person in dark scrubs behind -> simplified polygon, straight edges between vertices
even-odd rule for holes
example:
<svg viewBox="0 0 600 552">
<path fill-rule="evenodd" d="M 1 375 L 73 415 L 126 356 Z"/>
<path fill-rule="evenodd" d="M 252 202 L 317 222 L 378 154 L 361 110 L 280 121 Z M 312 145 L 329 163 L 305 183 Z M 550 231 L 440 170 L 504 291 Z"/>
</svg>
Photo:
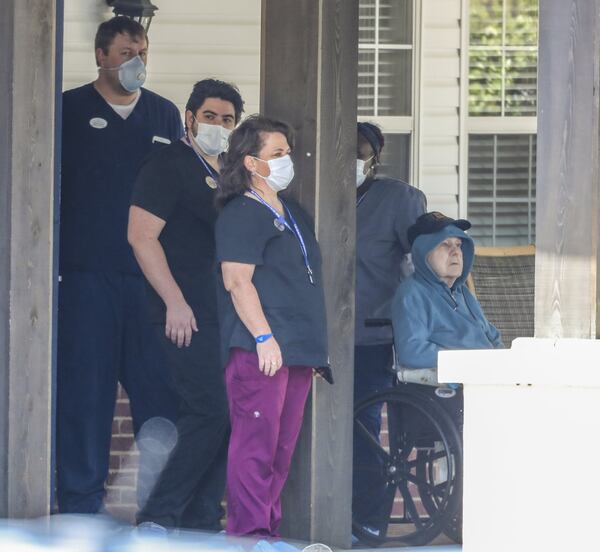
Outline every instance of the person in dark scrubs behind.
<svg viewBox="0 0 600 552">
<path fill-rule="evenodd" d="M 294 176 L 293 163 L 290 157 L 293 141 L 291 129 L 287 124 L 260 116 L 252 116 L 245 120 L 232 134 L 224 168 L 221 175 L 218 199 L 222 209 L 216 224 L 217 259 L 221 270 L 219 303 L 222 345 L 226 368 L 225 374 L 232 430 L 229 449 L 227 479 L 227 532 L 234 535 L 256 535 L 277 536 L 281 517 L 281 496 L 302 421 L 305 402 L 311 385 L 313 368 L 332 381 L 328 365 L 324 293 L 321 271 L 321 257 L 312 222 L 302 208 L 294 201 L 281 199 L 278 194 L 287 188 Z"/>
<path fill-rule="evenodd" d="M 97 513 L 102 507 L 108 471 L 112 424 L 118 380 L 129 394 L 135 436 L 145 422 L 154 417 L 175 419 L 176 404 L 157 346 L 150 337 L 151 330 L 143 311 L 144 280 L 126 240 L 128 208 L 134 180 L 144 158 L 153 150 L 182 137 L 181 116 L 173 103 L 141 86 L 145 80 L 148 42 L 144 27 L 127 17 L 116 17 L 100 24 L 95 39 L 95 53 L 99 77 L 93 82 L 63 93 L 60 228 L 60 277 L 58 315 L 57 466 L 57 494 L 59 510 L 65 513 Z"/>
<path fill-rule="evenodd" d="M 390 318 L 390 303 L 399 283 L 413 271 L 410 256 L 410 245 L 407 240 L 407 230 L 426 209 L 426 198 L 422 192 L 402 181 L 377 175 L 385 139 L 379 127 L 371 123 L 358 123 L 356 182 L 357 187 L 356 294 L 354 404 L 378 390 L 392 387 L 393 340 L 391 326 L 369 327 L 364 323 L 370 318 Z M 363 526 L 363 530 L 378 535 L 380 514 L 378 510 L 383 492 L 377 477 L 368 477 L 369 471 L 355 469 L 353 481 L 353 521 Z M 380 461 L 361 433 L 354 431 L 354 465 L 376 466 Z M 375 438 L 379 439 L 381 424 L 380 406 L 376 405 L 364 410 L 360 421 Z"/>
<path fill-rule="evenodd" d="M 225 150 L 229 134 L 239 120 L 243 111 L 243 101 L 236 86 L 213 79 L 204 79 L 195 85 L 187 103 L 185 112 L 186 134 L 183 139 L 167 147 L 148 159 L 136 181 L 131 203 L 128 236 L 138 261 L 148 281 L 148 314 L 167 361 L 179 399 L 181 411 L 177 426 L 178 440 L 147 502 L 137 515 L 139 525 L 218 530 L 223 512 L 221 502 L 224 494 L 227 444 L 229 429 L 226 394 L 220 357 L 216 291 L 214 226 L 216 220 L 215 195 L 220 169 L 219 155 Z"/>
</svg>

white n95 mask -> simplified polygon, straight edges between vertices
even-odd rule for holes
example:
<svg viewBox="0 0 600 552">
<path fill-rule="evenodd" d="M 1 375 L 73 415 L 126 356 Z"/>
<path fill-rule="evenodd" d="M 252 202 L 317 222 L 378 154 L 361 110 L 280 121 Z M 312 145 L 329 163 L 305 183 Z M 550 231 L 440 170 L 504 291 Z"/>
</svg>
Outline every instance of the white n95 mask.
<svg viewBox="0 0 600 552">
<path fill-rule="evenodd" d="M 135 92 L 143 85 L 146 79 L 147 73 L 145 64 L 139 56 L 137 56 L 120 65 L 118 69 L 118 75 L 119 81 L 122 87 L 129 92 Z"/>
<path fill-rule="evenodd" d="M 112 71 L 118 71 L 118 78 L 121 85 L 127 92 L 135 92 L 144 84 L 147 74 L 146 67 L 140 56 L 136 56 L 116 67 L 110 68 L 99 68 L 99 70 Z"/>
</svg>

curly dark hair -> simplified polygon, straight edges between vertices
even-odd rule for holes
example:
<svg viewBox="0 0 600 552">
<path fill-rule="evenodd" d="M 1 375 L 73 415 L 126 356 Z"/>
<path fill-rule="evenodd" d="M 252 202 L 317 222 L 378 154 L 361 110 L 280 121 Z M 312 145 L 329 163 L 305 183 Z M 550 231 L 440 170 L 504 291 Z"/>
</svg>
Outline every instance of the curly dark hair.
<svg viewBox="0 0 600 552">
<path fill-rule="evenodd" d="M 280 133 L 285 136 L 291 149 L 294 147 L 294 139 L 293 130 L 287 123 L 256 114 L 246 118 L 230 135 L 228 151 L 224 156 L 224 164 L 219 179 L 219 186 L 216 196 L 217 207 L 222 208 L 235 197 L 243 194 L 251 188 L 251 174 L 244 165 L 244 159 L 247 155 L 258 157 L 260 151 L 264 145 L 265 134 L 274 133 Z"/>
<path fill-rule="evenodd" d="M 194 86 L 186 105 L 186 111 L 190 111 L 195 115 L 197 110 L 201 107 L 207 98 L 217 98 L 229 102 L 233 105 L 235 113 L 235 122 L 238 123 L 244 110 L 244 102 L 237 87 L 233 84 L 212 78 L 208 78 L 197 82 Z"/>
</svg>

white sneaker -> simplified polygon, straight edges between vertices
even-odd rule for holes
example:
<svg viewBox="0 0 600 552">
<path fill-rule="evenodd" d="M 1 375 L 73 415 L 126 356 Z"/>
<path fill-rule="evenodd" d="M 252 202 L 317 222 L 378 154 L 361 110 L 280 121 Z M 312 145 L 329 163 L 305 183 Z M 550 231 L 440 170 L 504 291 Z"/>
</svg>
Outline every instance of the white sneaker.
<svg viewBox="0 0 600 552">
<path fill-rule="evenodd" d="M 168 534 L 168 529 L 160 524 L 150 521 L 146 521 L 139 524 L 136 528 L 136 532 L 140 534 L 151 536 L 162 536 L 166 537 Z"/>
<path fill-rule="evenodd" d="M 309 545 L 304 548 L 303 548 L 302 552 L 332 552 L 332 550 L 328 545 L 321 543 L 314 543 L 310 545 Z"/>
</svg>

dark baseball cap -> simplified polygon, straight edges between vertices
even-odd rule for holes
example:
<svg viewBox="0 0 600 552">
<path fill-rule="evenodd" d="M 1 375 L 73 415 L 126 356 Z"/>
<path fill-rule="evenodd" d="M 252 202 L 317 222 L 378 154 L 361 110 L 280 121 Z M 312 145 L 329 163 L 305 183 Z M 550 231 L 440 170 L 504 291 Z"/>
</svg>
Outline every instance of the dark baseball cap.
<svg viewBox="0 0 600 552">
<path fill-rule="evenodd" d="M 465 219 L 452 219 L 437 211 L 432 211 L 419 216 L 414 224 L 408 228 L 407 232 L 408 240 L 411 246 L 416 238 L 420 235 L 425 234 L 430 234 L 435 233 L 449 225 L 453 225 L 464 231 L 471 227 L 471 223 Z"/>
</svg>

